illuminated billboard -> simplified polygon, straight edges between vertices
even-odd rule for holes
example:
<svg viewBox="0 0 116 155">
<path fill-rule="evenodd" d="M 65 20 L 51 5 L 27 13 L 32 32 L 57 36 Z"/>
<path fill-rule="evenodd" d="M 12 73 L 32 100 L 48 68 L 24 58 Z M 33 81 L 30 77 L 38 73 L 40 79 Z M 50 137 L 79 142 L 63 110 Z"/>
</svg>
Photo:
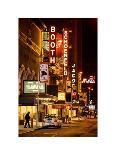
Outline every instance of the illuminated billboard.
<svg viewBox="0 0 116 155">
<path fill-rule="evenodd" d="M 63 51 L 64 65 L 64 75 L 67 75 L 68 59 L 68 37 L 69 33 L 68 35 L 68 30 L 66 27 L 63 31 Z"/>
<path fill-rule="evenodd" d="M 51 26 L 50 29 L 50 37 L 49 41 L 50 51 L 49 55 L 50 57 L 49 62 L 50 60 L 50 64 L 55 64 L 56 62 L 56 30 L 55 26 Z"/>
<path fill-rule="evenodd" d="M 30 94 L 37 93 L 38 93 L 38 87 L 39 89 L 39 93 L 45 93 L 45 83 L 40 83 L 40 81 L 38 85 L 38 81 L 24 81 L 24 93 L 28 94 L 32 93 Z"/>
<path fill-rule="evenodd" d="M 48 82 L 49 75 L 48 74 L 48 64 L 44 63 L 41 63 L 40 66 L 40 82 Z"/>
</svg>

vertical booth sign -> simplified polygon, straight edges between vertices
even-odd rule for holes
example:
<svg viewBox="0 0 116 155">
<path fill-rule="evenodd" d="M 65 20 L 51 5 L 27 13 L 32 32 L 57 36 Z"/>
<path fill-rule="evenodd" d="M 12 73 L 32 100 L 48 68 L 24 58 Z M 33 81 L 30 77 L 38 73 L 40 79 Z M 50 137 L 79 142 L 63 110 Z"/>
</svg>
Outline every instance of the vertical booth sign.
<svg viewBox="0 0 116 155">
<path fill-rule="evenodd" d="M 49 58 L 50 64 L 55 64 L 56 62 L 56 30 L 55 26 L 51 26 L 50 29 L 50 31 L 49 35 L 50 33 L 50 38 L 49 43 L 50 49 Z"/>
</svg>

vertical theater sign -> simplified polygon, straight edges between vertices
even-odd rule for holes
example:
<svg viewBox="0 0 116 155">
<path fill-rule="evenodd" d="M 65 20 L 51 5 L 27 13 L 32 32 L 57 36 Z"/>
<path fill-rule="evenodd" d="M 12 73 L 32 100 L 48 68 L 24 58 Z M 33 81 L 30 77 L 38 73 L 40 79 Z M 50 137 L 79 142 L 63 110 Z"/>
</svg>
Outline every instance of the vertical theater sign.
<svg viewBox="0 0 116 155">
<path fill-rule="evenodd" d="M 68 46 L 69 42 L 68 40 L 69 38 L 69 30 L 66 28 L 64 28 L 63 31 L 63 59 L 64 61 L 63 72 L 65 84 L 66 96 L 66 103 L 72 102 L 71 101 L 71 92 L 70 81 L 67 81 L 68 75 L 68 53 L 69 49 L 68 51 L 69 47 L 69 44 Z"/>
<path fill-rule="evenodd" d="M 74 63 L 72 66 L 72 103 L 75 103 L 77 94 L 76 88 L 77 90 L 76 85 L 76 72 L 75 74 L 76 70 L 75 68 L 76 66 Z"/>
<path fill-rule="evenodd" d="M 49 61 L 50 59 L 50 64 L 55 64 L 56 62 L 56 30 L 55 26 L 51 26 L 50 29 L 50 38 L 49 43 L 50 49 L 49 58 L 50 56 Z"/>
<path fill-rule="evenodd" d="M 64 76 L 67 76 L 68 70 L 67 71 L 68 63 L 68 30 L 66 27 L 63 32 L 63 50 L 64 64 Z"/>
<path fill-rule="evenodd" d="M 82 91 L 82 72 L 79 72 L 78 75 L 78 93 L 81 93 Z"/>
</svg>

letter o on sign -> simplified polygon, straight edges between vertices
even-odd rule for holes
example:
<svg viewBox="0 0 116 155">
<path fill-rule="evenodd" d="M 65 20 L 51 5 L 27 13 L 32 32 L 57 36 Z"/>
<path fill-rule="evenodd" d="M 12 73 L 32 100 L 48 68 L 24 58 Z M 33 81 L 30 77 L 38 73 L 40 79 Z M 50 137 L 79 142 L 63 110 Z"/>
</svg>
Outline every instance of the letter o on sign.
<svg viewBox="0 0 116 155">
<path fill-rule="evenodd" d="M 55 40 L 55 35 L 53 34 L 51 34 L 51 40 Z"/>
<path fill-rule="evenodd" d="M 51 48 L 55 48 L 55 43 L 53 42 L 51 42 L 50 46 L 51 44 Z"/>
</svg>

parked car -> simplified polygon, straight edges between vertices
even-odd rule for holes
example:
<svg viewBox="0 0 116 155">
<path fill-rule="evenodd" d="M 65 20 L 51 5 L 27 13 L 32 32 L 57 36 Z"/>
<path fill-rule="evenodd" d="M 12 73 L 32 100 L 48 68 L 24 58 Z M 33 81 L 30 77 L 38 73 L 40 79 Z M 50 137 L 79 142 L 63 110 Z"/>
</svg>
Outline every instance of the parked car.
<svg viewBox="0 0 116 155">
<path fill-rule="evenodd" d="M 61 128 L 61 125 L 62 123 L 60 119 L 54 115 L 46 115 L 43 120 L 43 128 L 54 127 Z"/>
</svg>

